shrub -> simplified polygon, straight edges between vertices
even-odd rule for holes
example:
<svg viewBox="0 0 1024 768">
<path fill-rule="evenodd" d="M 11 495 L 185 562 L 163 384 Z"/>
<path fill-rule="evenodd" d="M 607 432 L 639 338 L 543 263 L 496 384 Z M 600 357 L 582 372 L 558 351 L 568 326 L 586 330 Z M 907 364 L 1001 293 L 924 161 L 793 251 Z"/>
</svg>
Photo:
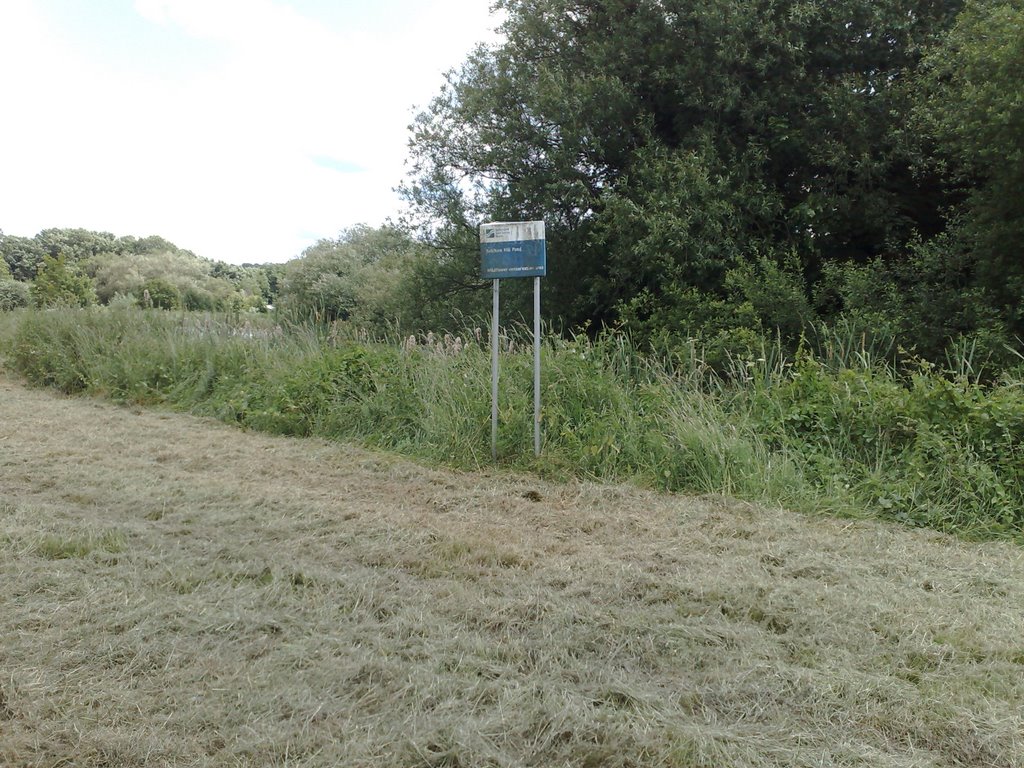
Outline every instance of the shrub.
<svg viewBox="0 0 1024 768">
<path fill-rule="evenodd" d="M 819 487 L 840 489 L 861 505 L 897 521 L 974 535 L 1024 534 L 1024 399 L 1019 380 L 1008 378 L 989 384 L 919 362 L 915 371 L 900 373 L 889 364 L 872 362 L 866 354 L 861 365 L 832 368 L 805 352 L 785 375 L 757 377 L 748 392 L 750 411 L 760 430 L 776 448 L 798 459 L 809 479 Z"/>
<path fill-rule="evenodd" d="M 29 306 L 31 299 L 30 288 L 28 284 L 13 280 L 4 280 L 0 279 L 0 312 L 10 311 L 15 309 Z"/>
<path fill-rule="evenodd" d="M 144 283 L 139 298 L 144 307 L 171 310 L 181 308 L 181 294 L 175 286 L 163 278 L 151 278 Z"/>
<path fill-rule="evenodd" d="M 46 256 L 39 268 L 31 290 L 34 302 L 37 307 L 84 307 L 95 303 L 96 298 L 92 280 L 86 275 L 82 274 L 74 267 L 68 265 L 63 256 Z"/>
</svg>

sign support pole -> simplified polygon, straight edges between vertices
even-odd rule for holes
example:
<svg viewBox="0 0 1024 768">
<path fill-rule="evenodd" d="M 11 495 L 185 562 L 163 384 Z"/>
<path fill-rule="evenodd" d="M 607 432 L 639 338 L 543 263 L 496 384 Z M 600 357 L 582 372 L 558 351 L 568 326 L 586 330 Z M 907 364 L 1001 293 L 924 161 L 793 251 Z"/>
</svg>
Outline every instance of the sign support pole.
<svg viewBox="0 0 1024 768">
<path fill-rule="evenodd" d="M 491 449 L 493 462 L 497 461 L 498 408 L 499 352 L 499 279 L 494 279 L 492 291 L 492 312 L 491 335 L 492 370 Z"/>
<path fill-rule="evenodd" d="M 539 457 L 541 452 L 541 409 L 540 376 L 541 331 L 540 326 L 540 286 L 541 278 L 535 275 L 534 280 L 534 440 L 535 456 Z"/>
</svg>

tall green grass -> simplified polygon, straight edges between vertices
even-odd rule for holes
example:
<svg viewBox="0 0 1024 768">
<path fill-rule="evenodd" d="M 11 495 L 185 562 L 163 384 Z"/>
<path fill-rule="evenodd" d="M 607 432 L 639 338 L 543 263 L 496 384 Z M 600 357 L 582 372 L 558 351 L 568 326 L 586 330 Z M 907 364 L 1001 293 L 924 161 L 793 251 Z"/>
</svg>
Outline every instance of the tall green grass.
<svg viewBox="0 0 1024 768">
<path fill-rule="evenodd" d="M 0 365 L 2 365 L 4 357 L 8 354 L 13 343 L 13 338 L 20 319 L 24 313 L 24 310 L 18 309 L 10 311 L 0 311 Z"/>
<path fill-rule="evenodd" d="M 735 362 L 728 376 L 720 376 L 703 364 L 698 346 L 656 356 L 643 356 L 622 337 L 547 339 L 542 353 L 543 455 L 537 460 L 532 453 L 532 352 L 514 338 L 503 341 L 499 460 L 503 465 L 541 474 L 633 482 L 656 489 L 721 494 L 798 508 L 871 515 L 970 536 L 1024 538 L 1024 388 L 1019 374 L 983 384 L 962 359 L 947 372 L 922 364 L 898 368 L 889 356 L 837 335 L 815 355 L 804 349 L 792 360 L 776 345 L 766 344 L 760 356 Z M 208 316 L 154 312 L 95 310 L 23 314 L 9 352 L 14 367 L 33 383 L 140 403 L 160 403 L 272 433 L 350 440 L 457 467 L 476 468 L 490 465 L 490 355 L 485 343 L 449 337 L 388 344 L 301 328 L 286 331 L 265 323 L 261 328 Z"/>
</svg>

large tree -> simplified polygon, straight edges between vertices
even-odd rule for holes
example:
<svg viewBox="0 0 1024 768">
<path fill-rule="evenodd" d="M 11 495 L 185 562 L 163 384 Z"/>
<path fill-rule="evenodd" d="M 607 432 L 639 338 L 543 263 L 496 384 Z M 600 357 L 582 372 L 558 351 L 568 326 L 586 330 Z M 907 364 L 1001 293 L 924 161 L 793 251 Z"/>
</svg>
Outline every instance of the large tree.
<svg viewBox="0 0 1024 768">
<path fill-rule="evenodd" d="M 1024 334 L 1024 259 L 1021 255 L 1024 241 L 1024 0 L 970 0 L 950 33 L 926 57 L 919 81 L 915 115 L 921 134 L 935 144 L 933 164 L 969 193 L 963 205 L 953 211 L 955 241 L 950 247 L 967 255 L 973 270 L 973 283 L 991 296 L 1014 333 Z"/>
<path fill-rule="evenodd" d="M 573 322 L 613 322 L 628 313 L 678 319 L 677 301 L 694 290 L 713 297 L 728 294 L 731 273 L 768 260 L 813 281 L 827 260 L 865 261 L 896 250 L 916 233 L 932 234 L 942 228 L 941 209 L 951 201 L 940 184 L 912 172 L 912 160 L 900 136 L 908 94 L 901 83 L 921 58 L 923 45 L 951 24 L 962 3 L 951 0 L 503 0 L 505 43 L 476 50 L 412 127 L 412 176 L 406 190 L 420 225 L 442 248 L 439 272 L 455 285 L 476 273 L 475 227 L 484 219 L 543 218 L 549 222 L 549 311 Z"/>
<path fill-rule="evenodd" d="M 0 255 L 14 278 L 20 281 L 29 281 L 34 278 L 38 266 L 47 252 L 43 246 L 33 238 L 28 238 L 4 234 L 0 231 Z"/>
</svg>

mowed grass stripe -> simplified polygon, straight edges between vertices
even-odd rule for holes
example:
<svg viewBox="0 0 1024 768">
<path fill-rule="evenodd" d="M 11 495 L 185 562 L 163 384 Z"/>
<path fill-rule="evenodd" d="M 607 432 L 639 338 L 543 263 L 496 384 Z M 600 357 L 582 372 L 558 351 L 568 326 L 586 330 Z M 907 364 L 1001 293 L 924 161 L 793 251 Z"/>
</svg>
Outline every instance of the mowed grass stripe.
<svg viewBox="0 0 1024 768">
<path fill-rule="evenodd" d="M 56 396 L 0 381 L 0 765 L 713 766 L 1024 766 L 1024 553 L 1012 544 L 970 542 L 881 524 L 812 518 L 717 498 L 688 498 L 586 483 L 554 484 L 515 475 L 441 471 L 338 444 L 246 433 L 194 417 Z"/>
</svg>

